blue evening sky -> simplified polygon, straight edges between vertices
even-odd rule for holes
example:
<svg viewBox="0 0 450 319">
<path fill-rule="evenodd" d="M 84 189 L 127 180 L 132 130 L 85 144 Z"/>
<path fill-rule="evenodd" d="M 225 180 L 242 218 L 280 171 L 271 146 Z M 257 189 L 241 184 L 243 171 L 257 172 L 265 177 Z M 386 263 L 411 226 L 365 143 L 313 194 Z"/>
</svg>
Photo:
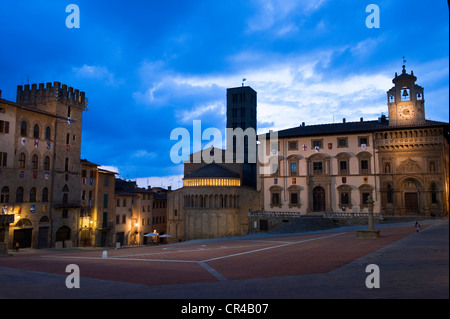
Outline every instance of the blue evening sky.
<svg viewBox="0 0 450 319">
<path fill-rule="evenodd" d="M 226 88 L 242 86 L 242 80 L 258 92 L 258 133 L 298 126 L 304 121 L 308 125 L 365 119 L 376 119 L 383 113 L 387 115 L 387 91 L 393 86 L 392 79 L 402 68 L 402 56 L 406 57 L 406 71 L 413 70 L 425 92 L 426 119 L 449 122 L 449 8 L 446 0 L 419 1 L 415 0 L 236 0 L 94 1 L 90 0 L 14 1 L 1 0 L 0 7 L 0 88 L 3 98 L 15 101 L 16 85 L 59 81 L 85 92 L 89 100 L 89 110 L 84 113 L 81 157 L 119 172 L 121 178 L 136 179 L 141 186 L 180 186 L 183 165 L 172 163 L 169 154 L 176 141 L 169 140 L 171 131 L 180 126 L 192 131 L 193 120 L 201 120 L 202 130 L 212 126 L 224 132 L 226 121 Z M 72 3 L 79 5 L 80 28 L 66 28 L 66 7 Z M 371 13 L 365 10 L 370 3 L 379 6 L 380 28 L 367 28 L 366 19 Z"/>
</svg>

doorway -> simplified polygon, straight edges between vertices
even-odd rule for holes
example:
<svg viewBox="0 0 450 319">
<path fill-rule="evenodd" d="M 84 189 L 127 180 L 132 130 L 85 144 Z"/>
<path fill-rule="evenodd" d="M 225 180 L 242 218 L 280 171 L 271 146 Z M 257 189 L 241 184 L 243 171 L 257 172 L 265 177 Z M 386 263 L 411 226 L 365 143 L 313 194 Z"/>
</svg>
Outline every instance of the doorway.
<svg viewBox="0 0 450 319">
<path fill-rule="evenodd" d="M 405 214 L 418 214 L 419 212 L 418 197 L 418 193 L 416 192 L 405 192 L 404 196 L 405 204 Z"/>
<path fill-rule="evenodd" d="M 325 191 L 323 187 L 319 186 L 318 186 L 313 189 L 313 211 L 316 212 L 325 211 Z"/>
</svg>

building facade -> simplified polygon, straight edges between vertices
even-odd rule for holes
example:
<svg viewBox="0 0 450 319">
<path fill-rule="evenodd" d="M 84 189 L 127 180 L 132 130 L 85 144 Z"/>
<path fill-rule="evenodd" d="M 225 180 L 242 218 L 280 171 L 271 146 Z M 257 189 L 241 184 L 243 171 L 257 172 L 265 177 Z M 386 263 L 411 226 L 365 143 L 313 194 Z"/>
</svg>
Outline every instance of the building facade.
<svg viewBox="0 0 450 319">
<path fill-rule="evenodd" d="M 120 179 L 116 179 L 116 188 L 115 192 L 116 210 L 115 236 L 116 240 L 121 246 L 138 245 L 145 245 L 152 244 L 152 240 L 159 242 L 158 238 L 144 236 L 150 233 L 156 232 L 160 235 L 167 234 L 167 196 L 171 193 L 171 189 L 166 189 L 157 187 L 153 187 L 142 188 L 138 187 L 135 181 L 127 181 Z"/>
<path fill-rule="evenodd" d="M 18 86 L 16 103 L 0 98 L 0 119 L 1 123 L 0 144 L 1 161 L 0 180 L 2 214 L 15 215 L 14 222 L 9 225 L 8 243 L 10 247 L 17 242 L 22 247 L 46 248 L 51 247 L 58 241 L 71 245 L 77 242 L 79 213 L 81 205 L 80 160 L 82 114 L 86 107 L 85 94 L 64 84 L 55 82 L 46 84 Z"/>
<path fill-rule="evenodd" d="M 393 79 L 394 87 L 387 92 L 389 118 L 383 116 L 374 121 L 347 122 L 307 126 L 303 123 L 298 127 L 278 131 L 278 142 L 271 145 L 267 137 L 266 147 L 271 149 L 274 155 L 272 161 L 261 166 L 275 165 L 271 174 L 260 174 L 259 181 L 262 197 L 262 204 L 264 212 L 288 212 L 303 215 L 320 215 L 344 211 L 348 213 L 367 213 L 369 196 L 374 202 L 374 211 L 384 215 L 399 216 L 410 215 L 433 216 L 448 216 L 449 210 L 449 127 L 448 123 L 425 120 L 425 101 L 423 88 L 415 83 L 417 79 L 412 72 L 408 74 L 403 66 L 402 74 Z"/>
</svg>

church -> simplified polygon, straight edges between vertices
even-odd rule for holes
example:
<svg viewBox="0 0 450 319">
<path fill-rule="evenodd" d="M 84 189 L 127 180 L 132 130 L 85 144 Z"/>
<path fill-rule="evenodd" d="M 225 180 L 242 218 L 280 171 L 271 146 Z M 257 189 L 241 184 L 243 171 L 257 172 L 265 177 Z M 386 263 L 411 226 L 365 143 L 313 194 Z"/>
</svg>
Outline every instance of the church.
<svg viewBox="0 0 450 319">
<path fill-rule="evenodd" d="M 244 235 L 253 227 L 259 227 L 250 216 L 272 216 L 276 215 L 293 216 L 329 216 L 335 213 L 368 214 L 368 200 L 374 200 L 374 212 L 382 216 L 407 216 L 444 217 L 449 215 L 449 123 L 426 120 L 424 88 L 416 84 L 417 78 L 412 71 L 408 74 L 404 65 L 400 75 L 395 73 L 392 88 L 387 91 L 387 106 L 388 116 L 382 116 L 376 120 L 364 120 L 362 116 L 359 121 L 316 125 L 301 125 L 276 132 L 278 137 L 275 142 L 267 133 L 264 140 L 259 136 L 260 143 L 264 143 L 272 158 L 266 163 L 200 163 L 195 164 L 189 161 L 184 164 L 185 169 L 183 187 L 171 193 L 168 198 L 168 233 L 172 235 L 174 241 L 194 239 Z M 257 101 L 256 92 L 249 86 L 227 89 L 227 128 L 256 128 Z M 268 171 L 266 166 L 274 166 Z"/>
</svg>

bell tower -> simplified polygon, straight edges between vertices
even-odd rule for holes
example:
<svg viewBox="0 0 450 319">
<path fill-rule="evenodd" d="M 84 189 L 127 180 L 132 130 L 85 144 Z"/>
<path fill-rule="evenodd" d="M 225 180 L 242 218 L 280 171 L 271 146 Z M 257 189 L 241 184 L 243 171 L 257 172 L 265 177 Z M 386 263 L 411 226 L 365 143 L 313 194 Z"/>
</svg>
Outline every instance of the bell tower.
<svg viewBox="0 0 450 319">
<path fill-rule="evenodd" d="M 389 117 L 389 126 L 403 125 L 416 124 L 425 122 L 425 116 L 423 87 L 416 84 L 415 83 L 417 79 L 414 75 L 412 70 L 410 75 L 406 72 L 405 65 L 406 60 L 403 58 L 402 74 L 398 76 L 396 72 L 395 77 L 392 82 L 396 85 L 387 92 Z"/>
</svg>

